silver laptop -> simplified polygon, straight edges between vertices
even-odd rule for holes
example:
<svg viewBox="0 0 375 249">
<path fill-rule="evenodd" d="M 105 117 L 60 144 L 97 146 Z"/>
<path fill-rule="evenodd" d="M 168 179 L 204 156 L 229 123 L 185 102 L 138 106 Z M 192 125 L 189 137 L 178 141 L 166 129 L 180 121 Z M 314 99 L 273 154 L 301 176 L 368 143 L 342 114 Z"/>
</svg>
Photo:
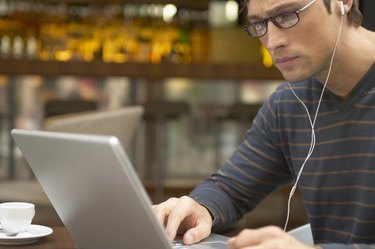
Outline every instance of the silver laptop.
<svg viewBox="0 0 375 249">
<path fill-rule="evenodd" d="M 121 108 L 108 110 L 92 111 L 71 114 L 59 115 L 47 118 L 44 124 L 44 129 L 50 131 L 74 133 L 104 135 L 116 136 L 121 141 L 123 148 L 128 148 L 130 142 L 137 127 L 138 127 L 145 109 L 141 106 L 127 106 Z"/>
<path fill-rule="evenodd" d="M 57 212 L 59 216 L 80 249 L 146 249 L 187 248 L 204 249 L 215 248 L 222 249 L 227 248 L 226 241 L 227 237 L 213 234 L 207 239 L 198 244 L 190 246 L 178 245 L 173 247 L 166 236 L 163 228 L 154 215 L 151 208 L 152 204 L 143 186 L 119 141 L 116 137 L 41 131 L 19 130 L 15 129 L 10 133 Z"/>
</svg>

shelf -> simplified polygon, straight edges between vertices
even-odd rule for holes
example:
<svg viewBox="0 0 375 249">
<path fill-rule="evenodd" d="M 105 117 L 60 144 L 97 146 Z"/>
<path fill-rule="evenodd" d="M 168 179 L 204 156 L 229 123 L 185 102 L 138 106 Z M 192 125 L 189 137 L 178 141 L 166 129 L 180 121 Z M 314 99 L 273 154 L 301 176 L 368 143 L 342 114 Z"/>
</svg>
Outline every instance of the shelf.
<svg viewBox="0 0 375 249">
<path fill-rule="evenodd" d="M 157 4 L 173 4 L 182 7 L 187 7 L 201 9 L 207 9 L 209 5 L 209 0 L 198 0 L 200 1 L 195 0 L 191 1 L 181 0 L 158 0 L 160 1 L 150 0 L 46 0 L 42 2 L 49 3 L 58 4 L 62 3 L 71 4 L 121 4 L 129 3 L 138 4 L 154 4 L 157 2 Z"/>
<path fill-rule="evenodd" d="M 80 61 L 63 62 L 51 61 L 27 60 L 13 60 L 0 60 L 0 74 L 15 76 L 16 75 L 35 75 L 50 76 L 69 75 L 87 77 L 92 77 L 124 76 L 132 78 L 145 78 L 154 79 L 173 77 L 201 78 L 206 79 L 230 79 L 237 80 L 246 79 L 269 80 L 281 80 L 282 76 L 276 68 L 266 68 L 262 66 L 239 64 L 214 64 L 210 63 L 192 64 L 181 64 L 163 63 L 159 64 L 137 63 L 125 63 L 121 64 L 115 63 L 106 63 L 99 61 L 89 63 Z"/>
</svg>

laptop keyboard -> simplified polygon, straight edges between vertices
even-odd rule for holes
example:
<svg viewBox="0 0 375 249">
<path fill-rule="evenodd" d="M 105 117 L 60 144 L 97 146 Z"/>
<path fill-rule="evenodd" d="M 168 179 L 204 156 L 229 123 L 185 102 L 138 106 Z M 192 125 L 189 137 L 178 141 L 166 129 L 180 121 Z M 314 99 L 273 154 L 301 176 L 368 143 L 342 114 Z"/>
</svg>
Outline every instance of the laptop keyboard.
<svg viewBox="0 0 375 249">
<path fill-rule="evenodd" d="M 175 249 L 180 249 L 187 248 L 189 247 L 185 245 L 180 241 L 173 241 L 172 244 L 172 248 Z"/>
<path fill-rule="evenodd" d="M 197 244 L 189 245 L 185 245 L 180 241 L 173 241 L 172 244 L 172 248 L 175 249 L 226 249 L 228 248 L 226 243 L 222 242 L 202 242 Z"/>
</svg>

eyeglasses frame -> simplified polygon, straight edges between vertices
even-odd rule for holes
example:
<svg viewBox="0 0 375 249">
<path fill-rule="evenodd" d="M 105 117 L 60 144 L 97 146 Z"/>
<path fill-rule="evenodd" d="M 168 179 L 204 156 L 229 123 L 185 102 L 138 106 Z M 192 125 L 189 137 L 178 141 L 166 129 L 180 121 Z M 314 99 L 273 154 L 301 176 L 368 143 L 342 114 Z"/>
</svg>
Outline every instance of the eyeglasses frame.
<svg viewBox="0 0 375 249">
<path fill-rule="evenodd" d="M 268 29 L 268 22 L 270 21 L 277 27 L 281 29 L 289 29 L 293 27 L 298 24 L 299 20 L 300 20 L 299 13 L 303 12 L 305 10 L 317 1 L 318 0 L 313 0 L 311 1 L 303 7 L 295 11 L 287 12 L 282 13 L 272 17 L 272 16 L 248 25 L 244 27 L 243 26 L 243 31 L 245 31 L 248 35 L 252 37 L 257 38 L 263 37 L 267 33 Z M 275 19 L 281 15 L 285 15 L 286 14 L 294 14 L 297 16 L 297 20 L 296 23 L 288 27 L 282 27 Z M 259 23 L 264 23 L 266 28 L 264 34 L 257 36 L 252 35 L 249 31 L 249 27 L 252 25 L 258 24 Z"/>
</svg>

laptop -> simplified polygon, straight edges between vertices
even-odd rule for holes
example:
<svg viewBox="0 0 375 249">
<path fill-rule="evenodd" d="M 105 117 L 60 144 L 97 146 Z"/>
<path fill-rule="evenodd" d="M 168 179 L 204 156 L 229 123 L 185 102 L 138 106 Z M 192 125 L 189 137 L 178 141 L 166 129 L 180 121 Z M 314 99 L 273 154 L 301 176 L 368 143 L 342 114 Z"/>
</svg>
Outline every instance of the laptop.
<svg viewBox="0 0 375 249">
<path fill-rule="evenodd" d="M 91 111 L 69 114 L 59 115 L 48 117 L 44 123 L 44 129 L 50 131 L 87 134 L 106 135 L 115 136 L 121 141 L 123 148 L 128 148 L 134 133 L 140 122 L 144 112 L 144 108 L 141 106 L 127 106 L 122 108 L 96 111 Z"/>
<path fill-rule="evenodd" d="M 179 248 L 207 249 L 214 248 L 222 249 L 227 248 L 227 237 L 215 234 L 198 244 L 187 246 L 180 244 L 173 246 L 168 240 L 163 227 L 157 220 L 151 208 L 152 204 L 142 184 L 118 139 L 113 136 L 106 136 L 14 129 L 10 134 L 25 158 L 65 226 L 80 249 L 156 249 Z"/>
</svg>

